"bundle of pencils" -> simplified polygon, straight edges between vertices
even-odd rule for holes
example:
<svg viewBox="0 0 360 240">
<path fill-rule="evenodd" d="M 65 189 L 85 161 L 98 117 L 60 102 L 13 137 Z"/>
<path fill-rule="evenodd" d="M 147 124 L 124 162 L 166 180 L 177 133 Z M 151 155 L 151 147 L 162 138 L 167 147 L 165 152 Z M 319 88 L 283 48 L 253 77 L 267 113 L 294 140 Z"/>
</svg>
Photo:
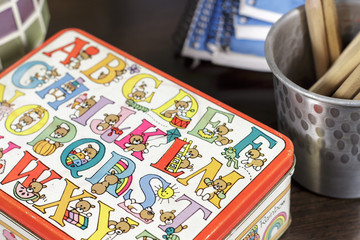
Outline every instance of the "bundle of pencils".
<svg viewBox="0 0 360 240">
<path fill-rule="evenodd" d="M 357 53 L 360 51 L 360 33 L 356 35 L 354 39 L 342 51 L 342 44 L 340 36 L 339 24 L 336 6 L 334 0 L 306 0 L 305 5 L 305 9 L 313 54 L 317 79 L 316 83 L 310 87 L 310 91 L 320 94 L 337 98 L 356 99 L 360 99 L 360 54 Z"/>
</svg>

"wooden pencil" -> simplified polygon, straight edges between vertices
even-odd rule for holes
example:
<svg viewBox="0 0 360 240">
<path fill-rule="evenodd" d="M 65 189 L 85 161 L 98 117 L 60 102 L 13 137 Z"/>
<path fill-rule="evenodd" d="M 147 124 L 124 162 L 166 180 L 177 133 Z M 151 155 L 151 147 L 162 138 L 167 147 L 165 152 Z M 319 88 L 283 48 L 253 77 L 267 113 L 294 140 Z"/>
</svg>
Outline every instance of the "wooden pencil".
<svg viewBox="0 0 360 240">
<path fill-rule="evenodd" d="M 324 16 L 325 25 L 327 38 L 330 63 L 331 65 L 338 58 L 342 50 L 342 43 L 340 35 L 340 30 L 339 26 L 337 10 L 336 9 L 336 5 L 334 0 L 322 0 L 322 4 Z"/>
<path fill-rule="evenodd" d="M 309 90 L 316 93 L 328 96 L 332 95 L 336 90 L 360 63 L 360 32 L 355 37 L 350 43 L 342 52 L 338 58 L 324 75 L 317 81 L 311 86 Z"/>
<path fill-rule="evenodd" d="M 306 16 L 308 27 L 311 43 L 316 73 L 317 79 L 318 79 L 326 72 L 329 67 L 330 63 L 328 49 L 327 37 L 326 34 L 324 18 L 322 4 L 321 0 L 305 0 L 305 8 Z"/>
</svg>

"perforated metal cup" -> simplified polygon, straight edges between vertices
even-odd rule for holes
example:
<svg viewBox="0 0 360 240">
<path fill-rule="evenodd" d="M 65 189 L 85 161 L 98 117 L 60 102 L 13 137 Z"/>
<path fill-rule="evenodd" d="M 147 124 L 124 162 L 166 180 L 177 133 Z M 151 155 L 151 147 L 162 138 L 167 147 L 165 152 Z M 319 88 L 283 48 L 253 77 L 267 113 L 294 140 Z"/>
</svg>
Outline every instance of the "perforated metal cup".
<svg viewBox="0 0 360 240">
<path fill-rule="evenodd" d="M 305 13 L 304 5 L 285 15 L 273 26 L 266 39 L 265 50 L 266 59 L 274 76 L 274 93 L 277 106 L 278 126 L 279 130 L 286 135 L 293 141 L 297 163 L 295 169 L 294 179 L 306 188 L 319 194 L 339 198 L 360 198 L 360 101 L 332 98 L 313 93 L 307 90 L 314 82 L 315 74 L 310 42 Z M 348 43 L 360 31 L 360 1 L 337 1 L 337 7 L 341 34 L 344 45 Z"/>
</svg>

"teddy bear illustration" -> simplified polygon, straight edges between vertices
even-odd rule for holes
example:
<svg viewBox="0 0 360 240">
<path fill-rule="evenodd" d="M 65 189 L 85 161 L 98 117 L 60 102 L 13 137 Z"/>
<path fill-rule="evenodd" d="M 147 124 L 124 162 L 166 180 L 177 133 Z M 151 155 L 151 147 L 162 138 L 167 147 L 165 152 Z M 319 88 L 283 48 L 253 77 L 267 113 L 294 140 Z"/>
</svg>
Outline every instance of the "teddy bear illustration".
<svg viewBox="0 0 360 240">
<path fill-rule="evenodd" d="M 154 218 L 155 214 L 151 207 L 147 207 L 145 208 L 133 198 L 128 198 L 130 199 L 125 200 L 124 204 L 131 212 L 139 214 L 142 219 L 146 221 L 146 222 L 151 220 Z"/>
<path fill-rule="evenodd" d="M 82 215 L 87 217 L 91 217 L 93 215 L 88 211 L 92 208 L 95 208 L 95 205 L 93 205 L 89 202 L 85 200 L 81 199 L 78 199 L 80 200 L 76 203 L 75 208 L 73 206 L 72 209 L 70 211 L 76 214 Z"/>
<path fill-rule="evenodd" d="M 95 158 L 98 152 L 91 144 L 88 144 L 88 146 L 82 149 L 80 148 L 76 148 L 72 150 L 71 150 L 66 159 L 67 165 L 69 165 L 71 167 L 79 167 L 85 164 Z"/>
<path fill-rule="evenodd" d="M 253 167 L 256 171 L 260 171 L 261 169 L 261 168 L 267 160 L 266 158 L 262 159 L 258 158 L 264 156 L 264 154 L 260 152 L 261 148 L 257 148 L 259 149 L 250 149 L 247 153 L 246 151 L 245 156 L 249 159 L 243 160 L 241 162 L 243 165 L 244 163 L 246 168 Z"/>
<path fill-rule="evenodd" d="M 126 219 L 122 218 L 121 218 L 119 222 L 118 222 L 111 220 L 108 223 L 108 227 L 112 230 L 108 232 L 107 235 L 113 235 L 115 234 L 116 236 L 119 235 L 129 232 L 130 230 L 135 228 L 135 226 L 130 224 Z"/>
<path fill-rule="evenodd" d="M 122 78 L 123 76 L 122 75 L 127 71 L 124 69 L 122 70 L 115 70 L 115 77 L 109 82 L 113 81 L 114 82 L 119 82 Z M 99 80 L 103 79 L 109 75 L 103 72 L 101 72 L 97 78 Z M 108 82 L 104 85 L 108 85 L 110 83 Z"/>
<path fill-rule="evenodd" d="M 14 104 L 10 103 L 6 100 L 4 100 L 0 102 L 0 106 L 6 107 L 10 108 L 14 106 Z"/>
<path fill-rule="evenodd" d="M 226 134 L 233 131 L 233 129 L 229 129 L 226 125 L 226 123 L 222 124 L 224 125 L 217 126 L 214 132 L 215 132 L 216 135 L 217 133 L 217 137 L 215 141 L 215 144 L 221 146 L 229 144 L 233 142 L 233 140 L 231 140 L 226 137 L 223 136 L 226 135 Z"/>
<path fill-rule="evenodd" d="M 34 120 L 30 115 L 29 113 L 24 113 L 19 119 L 17 123 L 16 124 L 12 124 L 11 127 L 14 131 L 19 132 L 23 131 L 24 127 L 31 125 L 34 121 Z"/>
<path fill-rule="evenodd" d="M 56 139 L 61 138 L 66 136 L 70 130 L 69 126 L 67 124 L 63 123 L 63 124 L 57 126 L 57 127 L 50 135 L 51 137 L 56 138 Z M 45 141 L 47 141 L 51 144 L 55 144 L 54 145 L 56 148 L 61 147 L 64 145 L 48 138 L 46 138 Z"/>
<path fill-rule="evenodd" d="M 101 131 L 101 130 L 105 130 L 110 127 L 112 127 L 121 119 L 119 118 L 123 115 L 109 114 L 104 114 L 105 117 L 103 121 L 99 124 L 98 123 L 97 129 Z"/>
<path fill-rule="evenodd" d="M 36 196 L 36 197 L 31 200 L 27 200 L 26 202 L 31 204 L 36 202 L 41 199 L 45 199 L 46 196 L 44 194 L 40 195 L 40 191 L 48 186 L 42 184 L 42 183 L 36 181 L 36 179 L 34 178 L 27 188 L 27 192 L 32 193 Z"/>
<path fill-rule="evenodd" d="M 211 179 L 207 178 L 204 179 L 205 184 L 206 182 L 207 187 L 203 189 L 201 188 L 196 191 L 196 195 L 202 197 L 202 200 L 206 201 L 207 200 L 211 200 L 215 195 L 219 197 L 220 199 L 224 199 L 226 196 L 224 192 L 225 189 L 233 183 L 229 182 L 225 182 L 222 178 L 222 176 L 219 176 L 219 178 L 213 181 Z"/>
<path fill-rule="evenodd" d="M 34 75 L 33 77 L 46 83 L 50 80 L 52 79 L 56 79 L 56 78 L 61 76 L 58 72 L 56 68 L 54 68 L 51 70 L 49 70 L 45 67 L 41 67 Z M 42 86 L 42 84 L 37 85 L 40 86 Z M 31 79 L 30 81 L 32 81 Z"/>
<path fill-rule="evenodd" d="M 79 104 L 74 107 L 76 109 L 74 114 L 71 115 L 70 118 L 76 118 L 80 117 L 84 114 L 96 104 L 96 100 L 94 100 L 95 96 L 93 96 L 91 97 L 86 99 Z"/>
<path fill-rule="evenodd" d="M 99 51 L 99 49 L 95 47 L 91 46 L 85 50 L 81 51 L 77 57 L 73 58 L 71 58 L 69 63 L 65 64 L 65 68 L 66 67 L 72 70 L 73 69 L 79 69 L 82 61 L 89 59 L 91 59 L 93 55 L 96 55 Z"/>
<path fill-rule="evenodd" d="M 80 152 L 84 154 L 84 158 L 88 161 L 89 161 L 95 157 L 97 155 L 98 151 L 94 148 L 93 147 L 91 144 L 88 144 L 88 146 L 82 150 L 80 150 L 82 151 Z M 77 150 L 79 150 L 78 148 Z"/>
<path fill-rule="evenodd" d="M 146 97 L 145 87 L 146 87 L 148 86 L 144 83 L 143 83 L 137 88 L 135 88 L 133 92 L 128 95 L 129 98 L 135 100 L 144 100 Z"/>
<path fill-rule="evenodd" d="M 35 120 L 37 119 L 41 119 L 45 113 L 46 111 L 46 109 L 45 109 L 39 105 L 29 111 L 28 113 L 30 117 L 31 117 Z"/>
<path fill-rule="evenodd" d="M 108 186 L 118 183 L 120 183 L 120 181 L 116 175 L 114 174 L 116 173 L 114 170 L 110 173 L 112 174 L 106 175 L 104 181 L 97 183 L 94 184 L 91 188 L 91 192 L 99 195 L 103 194 L 107 190 Z"/>
<path fill-rule="evenodd" d="M 7 116 L 9 114 L 14 110 L 13 107 L 14 106 L 16 105 L 11 103 L 10 103 L 6 100 L 4 100 L 0 102 L 0 120 Z"/>
<path fill-rule="evenodd" d="M 173 210 L 169 212 L 165 212 L 162 210 L 160 210 L 160 220 L 166 224 L 166 225 L 170 225 L 174 223 L 173 222 L 176 216 L 175 215 L 176 210 Z M 177 233 L 181 232 L 183 229 L 187 229 L 189 227 L 186 225 L 178 225 L 180 226 L 176 227 L 174 232 Z"/>
<path fill-rule="evenodd" d="M 199 152 L 196 145 L 192 148 L 189 148 L 185 155 L 181 155 L 177 156 L 180 157 L 181 161 L 180 166 L 179 164 L 179 169 L 193 169 L 193 165 L 191 164 L 190 159 L 194 159 L 198 157 L 201 158 L 202 156 Z"/>
<path fill-rule="evenodd" d="M 129 151 L 138 152 L 142 151 L 143 153 L 147 153 L 148 151 L 148 149 L 146 148 L 148 145 L 148 143 L 143 143 L 145 134 L 139 135 L 135 135 L 131 133 L 130 136 L 129 143 L 125 143 L 125 147 L 124 151 Z"/>
<path fill-rule="evenodd" d="M 54 131 L 54 132 L 50 134 L 51 137 L 56 138 L 61 138 L 67 135 L 70 130 L 69 126 L 67 124 L 63 123 L 63 124 L 57 126 L 57 127 Z"/>
<path fill-rule="evenodd" d="M 193 102 L 189 101 L 181 101 L 175 100 L 174 103 L 175 101 L 174 107 L 175 105 L 175 110 L 169 110 L 165 111 L 162 115 L 165 117 L 169 118 L 173 117 L 174 114 L 177 114 L 178 116 L 187 117 L 186 114 L 189 110 L 187 110 L 190 105 Z"/>
</svg>

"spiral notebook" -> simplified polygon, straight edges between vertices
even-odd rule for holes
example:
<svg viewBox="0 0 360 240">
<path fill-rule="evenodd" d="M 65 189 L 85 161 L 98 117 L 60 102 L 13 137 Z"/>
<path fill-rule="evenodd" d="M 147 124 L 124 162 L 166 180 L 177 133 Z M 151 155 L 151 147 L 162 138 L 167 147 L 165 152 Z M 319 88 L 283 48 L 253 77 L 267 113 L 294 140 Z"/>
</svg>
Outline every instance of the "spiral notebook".
<svg viewBox="0 0 360 240">
<path fill-rule="evenodd" d="M 241 0 L 237 1 L 229 0 L 199 0 L 195 8 L 193 13 L 188 13 L 187 18 L 181 21 L 188 22 L 191 18 L 191 23 L 182 46 L 181 55 L 196 60 L 203 60 L 210 61 L 214 64 L 257 71 L 270 71 L 265 59 L 264 52 L 264 46 L 266 37 L 274 22 L 285 13 L 292 9 L 304 4 L 304 0 L 276 0 L 271 1 L 267 0 Z"/>
</svg>

